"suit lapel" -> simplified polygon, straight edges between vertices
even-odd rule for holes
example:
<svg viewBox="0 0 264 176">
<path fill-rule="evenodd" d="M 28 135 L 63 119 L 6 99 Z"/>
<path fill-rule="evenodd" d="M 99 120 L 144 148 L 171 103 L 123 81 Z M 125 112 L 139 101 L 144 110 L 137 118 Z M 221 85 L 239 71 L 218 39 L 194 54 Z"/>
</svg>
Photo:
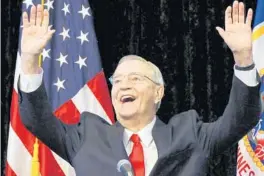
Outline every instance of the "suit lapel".
<svg viewBox="0 0 264 176">
<path fill-rule="evenodd" d="M 172 142 L 172 132 L 170 127 L 166 125 L 158 118 L 157 119 L 152 131 L 153 138 L 157 148 L 158 154 L 158 159 L 151 172 L 150 171 L 150 176 L 153 176 L 158 175 L 157 172 L 158 170 L 159 162 L 162 156 L 163 156 L 168 152 Z"/>
<path fill-rule="evenodd" d="M 110 144 L 110 146 L 113 152 L 115 157 L 116 157 L 117 162 L 122 159 L 127 159 L 128 161 L 128 157 L 126 151 L 124 147 L 123 140 L 123 135 L 124 129 L 118 122 L 109 129 L 111 129 L 108 134 L 108 140 Z"/>
<path fill-rule="evenodd" d="M 153 138 L 155 142 L 158 152 L 158 158 L 159 158 L 165 154 L 167 152 L 168 152 L 170 145 L 171 147 L 172 138 L 171 134 L 172 136 L 171 128 L 163 123 L 158 117 L 152 131 Z"/>
</svg>

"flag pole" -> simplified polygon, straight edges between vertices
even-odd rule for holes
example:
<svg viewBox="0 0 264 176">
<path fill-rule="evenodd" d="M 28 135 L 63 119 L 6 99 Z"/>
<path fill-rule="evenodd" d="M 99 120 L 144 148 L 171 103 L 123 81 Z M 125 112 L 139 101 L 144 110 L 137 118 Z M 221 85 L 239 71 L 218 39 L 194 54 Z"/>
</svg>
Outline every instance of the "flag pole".
<svg viewBox="0 0 264 176">
<path fill-rule="evenodd" d="M 33 148 L 33 155 L 31 163 L 31 176 L 39 176 L 40 170 L 39 154 L 39 147 L 38 138 L 35 138 L 35 142 Z M 41 66 L 42 62 L 41 63 L 42 59 L 42 55 L 40 53 L 39 58 L 39 66 Z M 44 6 L 44 0 L 41 0 L 41 5 Z"/>
</svg>

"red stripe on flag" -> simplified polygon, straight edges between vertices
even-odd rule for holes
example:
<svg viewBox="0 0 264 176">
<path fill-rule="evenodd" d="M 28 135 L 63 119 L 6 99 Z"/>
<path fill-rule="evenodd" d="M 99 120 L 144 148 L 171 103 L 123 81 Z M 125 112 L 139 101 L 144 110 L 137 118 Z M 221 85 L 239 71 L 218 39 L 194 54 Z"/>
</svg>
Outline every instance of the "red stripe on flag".
<svg viewBox="0 0 264 176">
<path fill-rule="evenodd" d="M 95 96 L 102 106 L 109 118 L 112 122 L 113 123 L 115 122 L 113 109 L 112 107 L 111 98 L 109 94 L 108 85 L 107 87 L 105 76 L 103 71 L 101 71 L 91 80 L 87 83 L 87 84 Z"/>
<path fill-rule="evenodd" d="M 65 103 L 57 109 L 54 113 L 56 117 L 57 117 L 65 123 L 70 124 L 75 124 L 79 122 L 80 120 L 80 114 L 76 107 L 72 101 L 73 100 L 69 100 L 69 101 Z"/>
<path fill-rule="evenodd" d="M 35 142 L 35 137 L 26 129 L 21 120 L 19 112 L 18 101 L 18 95 L 14 89 L 13 92 L 11 106 L 11 117 L 10 122 L 13 129 L 19 138 L 27 149 L 32 156 L 33 154 L 33 146 Z M 43 144 L 40 144 L 39 151 L 39 155 L 41 170 L 41 175 L 43 176 L 56 174 L 56 176 L 63 176 L 65 175 L 58 164 L 48 147 L 43 147 Z"/>
<path fill-rule="evenodd" d="M 10 122 L 13 129 L 21 141 L 27 149 L 32 156 L 33 154 L 33 146 L 35 141 L 35 137 L 26 129 L 21 120 L 19 112 L 19 109 L 18 104 L 19 106 L 18 99 L 18 95 L 15 90 L 13 90 L 10 113 Z"/>
<path fill-rule="evenodd" d="M 9 162 L 6 162 L 5 175 L 8 176 L 16 176 L 15 172 L 14 172 L 8 163 Z"/>
<path fill-rule="evenodd" d="M 40 141 L 39 144 L 39 154 L 40 168 L 40 172 L 42 176 L 65 176 L 64 172 L 63 171 L 60 167 L 56 160 L 55 159 L 50 149 L 44 144 Z"/>
</svg>

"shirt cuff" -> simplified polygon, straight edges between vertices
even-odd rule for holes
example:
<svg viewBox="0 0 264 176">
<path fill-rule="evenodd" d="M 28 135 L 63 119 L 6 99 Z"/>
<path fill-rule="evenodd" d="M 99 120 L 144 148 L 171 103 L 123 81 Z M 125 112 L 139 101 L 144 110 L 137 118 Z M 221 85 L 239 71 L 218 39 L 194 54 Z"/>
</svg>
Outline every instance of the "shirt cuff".
<svg viewBox="0 0 264 176">
<path fill-rule="evenodd" d="M 26 93 L 30 93 L 33 92 L 38 89 L 41 85 L 43 77 L 43 70 L 44 69 L 40 68 L 40 73 L 36 74 L 24 74 L 22 70 L 22 68 L 20 72 L 19 86 L 20 90 Z"/>
<path fill-rule="evenodd" d="M 236 66 L 234 66 L 234 72 L 235 76 L 239 79 L 245 84 L 250 87 L 254 87 L 258 85 L 259 83 L 259 79 L 257 70 L 255 66 L 254 66 L 251 68 L 247 69 L 239 68 Z"/>
</svg>

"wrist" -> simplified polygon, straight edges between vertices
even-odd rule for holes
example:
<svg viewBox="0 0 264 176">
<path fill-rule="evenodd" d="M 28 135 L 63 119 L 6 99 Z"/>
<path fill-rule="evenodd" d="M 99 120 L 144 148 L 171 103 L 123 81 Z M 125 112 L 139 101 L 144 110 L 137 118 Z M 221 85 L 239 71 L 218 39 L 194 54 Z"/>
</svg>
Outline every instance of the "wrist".
<svg viewBox="0 0 264 176">
<path fill-rule="evenodd" d="M 33 53 L 21 52 L 21 59 L 26 60 L 33 60 L 34 58 L 34 60 L 38 59 L 40 54 L 36 53 Z"/>
<path fill-rule="evenodd" d="M 21 67 L 23 74 L 27 75 L 28 74 L 39 74 L 41 71 L 41 66 L 40 68 L 37 64 L 37 66 L 33 65 L 35 66 L 27 64 L 22 64 Z"/>
<path fill-rule="evenodd" d="M 21 53 L 21 68 L 24 74 L 38 74 L 40 72 L 39 59 L 39 54 L 23 53 Z"/>
<path fill-rule="evenodd" d="M 245 60 L 243 61 L 236 61 L 236 62 L 235 66 L 236 65 L 239 67 L 248 67 L 254 64 L 253 60 Z"/>
<path fill-rule="evenodd" d="M 235 66 L 236 65 L 240 67 L 247 67 L 255 63 L 253 62 L 255 61 L 253 61 L 251 52 L 247 52 L 249 53 L 235 53 L 233 54 L 235 62 Z"/>
</svg>

